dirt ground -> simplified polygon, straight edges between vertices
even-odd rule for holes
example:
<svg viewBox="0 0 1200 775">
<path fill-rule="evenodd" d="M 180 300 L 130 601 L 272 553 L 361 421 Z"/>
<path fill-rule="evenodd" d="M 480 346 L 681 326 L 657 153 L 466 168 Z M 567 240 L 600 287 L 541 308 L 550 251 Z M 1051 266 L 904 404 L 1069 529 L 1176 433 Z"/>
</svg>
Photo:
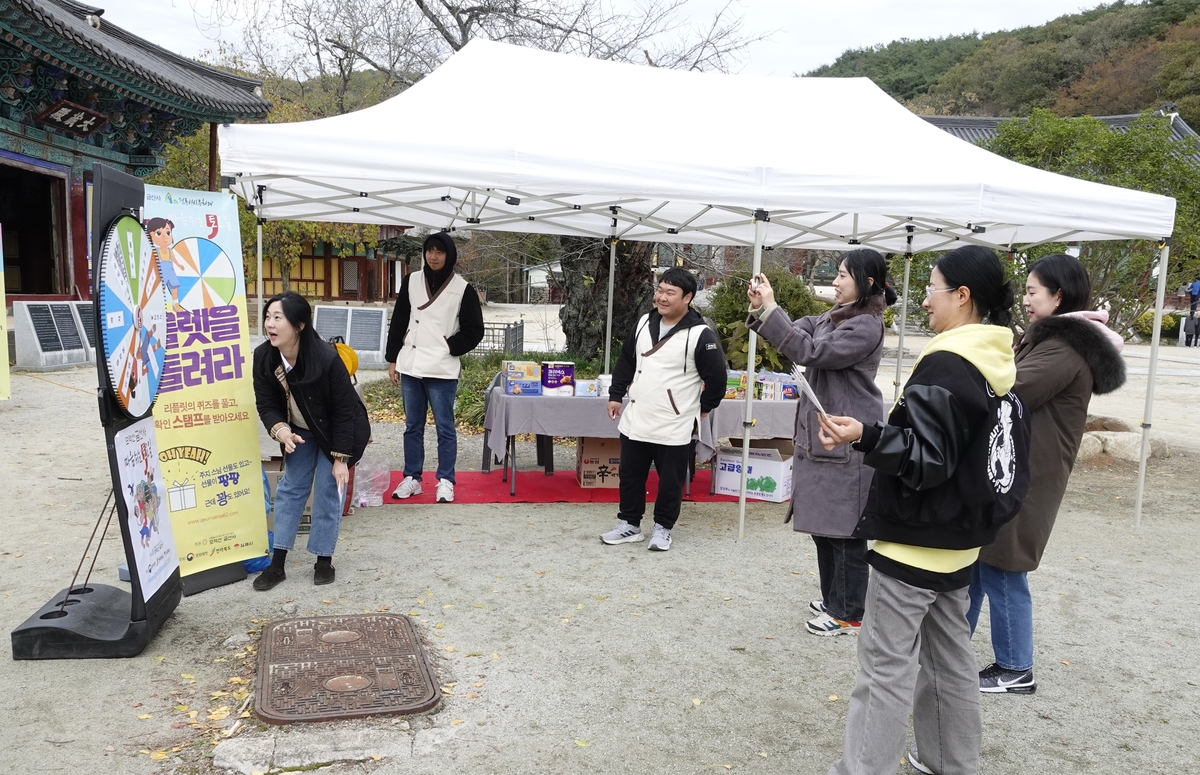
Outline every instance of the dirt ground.
<svg viewBox="0 0 1200 775">
<path fill-rule="evenodd" d="M 595 537 L 613 521 L 612 505 L 389 506 L 361 510 L 343 522 L 335 586 L 314 588 L 306 555 L 295 551 L 286 583 L 264 594 L 241 582 L 186 598 L 144 654 L 128 660 L 0 662 L 0 717 L 9 772 L 213 773 L 214 759 L 247 772 L 307 768 L 349 757 L 363 760 L 331 764 L 320 771 L 353 773 L 823 773 L 840 753 L 846 706 L 856 670 L 854 637 L 816 638 L 803 632 L 808 600 L 818 596 L 812 543 L 782 524 L 783 505 L 750 503 L 743 540 L 738 540 L 736 505 L 687 504 L 669 554 L 648 553 L 644 544 L 603 547 Z M 1171 441 L 1172 457 L 1151 462 L 1142 525 L 1132 524 L 1136 465 L 1103 458 L 1076 468 L 1041 570 L 1031 576 L 1035 606 L 1037 695 L 983 697 L 983 773 L 1200 772 L 1200 659 L 1195 612 L 1200 605 L 1195 549 L 1200 542 L 1200 504 L 1194 490 L 1200 463 L 1199 362 L 1172 363 L 1160 379 L 1154 430 Z M 94 395 L 95 371 L 13 374 L 13 399 L 0 404 L 0 621 L 11 631 L 67 584 L 111 484 Z M 381 609 L 411 613 L 451 695 L 428 717 L 268 727 L 248 717 L 227 737 L 255 680 L 255 639 L 264 623 L 297 613 L 348 614 Z M 1144 360 L 1129 352 L 1130 384 L 1093 408 L 1137 423 L 1143 403 Z M 102 550 L 93 580 L 118 586 L 116 542 Z M 991 661 L 986 616 L 974 643 L 981 666 Z M 464 438 L 460 467 L 478 468 L 479 446 Z M 399 428 L 376 428 L 381 444 L 399 445 Z"/>
</svg>

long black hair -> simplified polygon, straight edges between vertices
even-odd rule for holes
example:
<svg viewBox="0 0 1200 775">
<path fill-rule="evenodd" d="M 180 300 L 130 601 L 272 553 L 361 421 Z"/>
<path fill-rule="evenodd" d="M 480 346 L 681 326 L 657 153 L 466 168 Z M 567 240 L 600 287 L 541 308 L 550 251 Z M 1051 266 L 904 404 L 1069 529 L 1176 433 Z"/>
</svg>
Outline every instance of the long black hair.
<svg viewBox="0 0 1200 775">
<path fill-rule="evenodd" d="M 293 327 L 297 329 L 299 337 L 299 351 L 298 364 L 291 364 L 295 370 L 299 365 L 312 360 L 313 352 L 323 343 L 312 324 L 312 309 L 308 301 L 298 293 L 289 290 L 275 295 L 268 299 L 264 308 L 264 317 L 272 304 L 278 302 L 283 315 Z M 303 371 L 297 371 L 295 378 L 299 378 Z"/>
<path fill-rule="evenodd" d="M 981 246 L 967 245 L 945 253 L 934 264 L 951 288 L 966 287 L 970 290 L 972 305 L 983 322 L 1004 327 L 1009 326 L 1012 320 L 1012 309 L 1015 299 L 1012 283 L 1006 279 L 1003 268 L 995 251 Z"/>
<path fill-rule="evenodd" d="M 887 278 L 887 265 L 883 256 L 875 250 L 867 248 L 859 248 L 843 254 L 842 259 L 848 273 L 854 281 L 856 288 L 856 299 L 852 306 L 859 308 L 866 306 L 872 296 L 883 294 L 888 307 L 896 302 L 897 295 Z"/>
<path fill-rule="evenodd" d="M 1060 314 L 1087 309 L 1090 298 L 1090 280 L 1084 267 L 1078 258 L 1065 254 L 1051 254 L 1034 261 L 1029 267 L 1029 275 L 1036 277 L 1037 281 L 1048 290 L 1052 296 L 1061 291 L 1062 299 L 1053 314 Z"/>
</svg>

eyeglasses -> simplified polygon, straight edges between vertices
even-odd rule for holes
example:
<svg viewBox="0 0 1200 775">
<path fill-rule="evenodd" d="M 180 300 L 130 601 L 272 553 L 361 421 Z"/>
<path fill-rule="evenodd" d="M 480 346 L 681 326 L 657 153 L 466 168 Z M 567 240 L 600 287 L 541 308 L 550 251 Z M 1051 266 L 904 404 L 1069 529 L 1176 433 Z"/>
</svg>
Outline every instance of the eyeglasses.
<svg viewBox="0 0 1200 775">
<path fill-rule="evenodd" d="M 940 292 L 946 292 L 958 290 L 959 286 L 944 288 L 937 288 L 931 284 L 926 286 L 925 287 L 926 297 L 932 296 L 934 294 Z"/>
</svg>

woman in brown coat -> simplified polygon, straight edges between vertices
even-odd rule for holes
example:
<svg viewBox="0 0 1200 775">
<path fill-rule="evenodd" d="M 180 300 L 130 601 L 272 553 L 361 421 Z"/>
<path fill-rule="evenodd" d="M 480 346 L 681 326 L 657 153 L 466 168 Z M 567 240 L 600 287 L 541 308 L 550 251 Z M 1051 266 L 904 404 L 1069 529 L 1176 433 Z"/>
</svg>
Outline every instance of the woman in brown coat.
<svg viewBox="0 0 1200 775">
<path fill-rule="evenodd" d="M 1108 313 L 1087 310 L 1091 287 L 1085 269 L 1076 258 L 1061 253 L 1044 257 L 1031 264 L 1023 302 L 1031 323 L 1016 349 L 1016 392 L 1032 414 L 1029 491 L 1017 516 L 1001 528 L 994 543 L 982 548 L 970 588 L 969 624 L 975 630 L 985 596 L 988 600 L 995 662 L 980 672 L 980 691 L 990 693 L 1032 693 L 1037 690 L 1033 675 L 1033 615 L 1027 573 L 1037 568 L 1049 538 L 1085 428 L 1088 405 L 1092 394 L 1110 393 L 1125 382 L 1125 366 L 1119 352 L 1124 342 L 1106 326 Z"/>
<path fill-rule="evenodd" d="M 806 377 L 827 413 L 851 416 L 869 425 L 884 416 L 882 397 L 874 380 L 881 357 L 884 332 L 883 311 L 897 296 L 885 280 L 887 267 L 882 255 L 871 249 L 858 249 L 844 254 L 834 286 L 836 306 L 824 314 L 793 320 L 774 303 L 774 292 L 764 276 L 750 291 L 750 327 L 796 364 L 806 367 Z M 843 445 L 827 452 L 819 439 L 816 407 L 805 397 L 800 397 L 794 438 L 793 487 L 788 516 L 797 531 L 809 533 L 815 543 L 822 598 L 808 604 L 815 617 L 805 624 L 809 632 L 818 635 L 837 635 L 858 632 L 862 618 L 869 572 L 866 560 L 867 541 L 850 537 L 866 503 L 874 471 L 863 464 L 863 454 Z"/>
</svg>

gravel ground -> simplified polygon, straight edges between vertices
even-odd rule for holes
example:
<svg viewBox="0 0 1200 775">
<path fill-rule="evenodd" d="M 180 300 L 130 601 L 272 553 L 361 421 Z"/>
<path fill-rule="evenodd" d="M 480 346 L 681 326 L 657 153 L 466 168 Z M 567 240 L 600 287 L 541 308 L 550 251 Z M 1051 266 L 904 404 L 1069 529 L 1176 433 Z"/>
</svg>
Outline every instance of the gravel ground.
<svg viewBox="0 0 1200 775">
<path fill-rule="evenodd" d="M 362 509 L 344 521 L 334 586 L 313 588 L 306 561 L 289 563 L 289 580 L 267 594 L 241 582 L 186 598 L 143 655 L 123 661 L 0 662 L 0 718 L 11 772 L 212 773 L 222 764 L 245 771 L 303 767 L 334 773 L 693 773 L 698 772 L 821 773 L 838 757 L 855 666 L 855 638 L 815 638 L 803 632 L 807 601 L 818 595 L 812 542 L 781 524 L 784 505 L 749 503 L 745 539 L 737 539 L 737 508 L 723 504 L 686 504 L 670 553 L 650 554 L 643 544 L 603 547 L 595 536 L 612 523 L 612 505 L 563 504 L 396 506 Z M 1143 524 L 1131 524 L 1136 467 L 1102 458 L 1076 469 L 1042 568 L 1031 577 L 1037 625 L 1037 695 L 984 697 L 983 773 L 1197 772 L 1200 728 L 1196 610 L 1200 597 L 1193 553 L 1200 538 L 1194 484 L 1200 458 L 1194 397 L 1200 382 L 1200 364 L 1176 364 L 1179 375 L 1161 377 L 1155 431 L 1170 436 L 1173 457 L 1151 462 Z M 110 485 L 90 369 L 13 376 L 13 400 L 0 403 L 0 471 L 6 496 L 0 506 L 0 620 L 14 629 L 67 583 Z M 249 718 L 227 741 L 239 704 L 216 692 L 237 690 L 230 678 L 255 681 L 253 643 L 263 623 L 298 613 L 348 614 L 381 608 L 412 613 L 444 683 L 457 686 L 436 711 L 426 717 L 267 727 Z M 1143 402 L 1135 374 L 1129 386 L 1102 403 L 1136 422 Z M 119 553 L 107 544 L 95 569 L 96 580 L 115 585 Z M 232 712 L 205 732 L 188 725 L 188 712 L 209 713 L 232 704 Z M 399 461 L 399 427 L 376 426 L 377 447 Z M 460 443 L 460 468 L 478 468 L 482 437 L 466 437 Z M 974 643 L 981 666 L 991 661 L 986 619 Z M 561 448 L 560 467 L 573 465 L 573 449 Z M 518 456 L 533 467 L 532 444 Z"/>
</svg>

